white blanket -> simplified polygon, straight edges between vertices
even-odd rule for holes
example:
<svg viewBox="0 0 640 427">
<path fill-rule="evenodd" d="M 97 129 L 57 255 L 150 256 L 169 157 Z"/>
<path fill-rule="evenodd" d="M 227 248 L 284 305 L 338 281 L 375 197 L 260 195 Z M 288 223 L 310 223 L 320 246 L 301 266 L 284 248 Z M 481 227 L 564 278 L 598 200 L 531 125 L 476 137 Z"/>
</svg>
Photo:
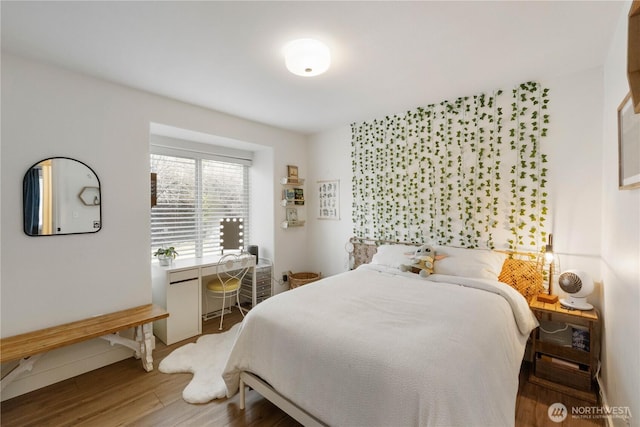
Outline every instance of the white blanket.
<svg viewBox="0 0 640 427">
<path fill-rule="evenodd" d="M 248 314 L 231 353 L 223 375 L 230 396 L 237 392 L 240 371 L 250 371 L 264 379 L 280 393 L 317 418 L 332 426 L 506 426 L 514 424 L 519 370 L 528 334 L 537 324 L 523 297 L 500 282 L 434 275 L 429 281 L 413 275 L 396 274 L 368 265 L 353 271 L 330 277 L 273 297 L 260 304 Z"/>
</svg>

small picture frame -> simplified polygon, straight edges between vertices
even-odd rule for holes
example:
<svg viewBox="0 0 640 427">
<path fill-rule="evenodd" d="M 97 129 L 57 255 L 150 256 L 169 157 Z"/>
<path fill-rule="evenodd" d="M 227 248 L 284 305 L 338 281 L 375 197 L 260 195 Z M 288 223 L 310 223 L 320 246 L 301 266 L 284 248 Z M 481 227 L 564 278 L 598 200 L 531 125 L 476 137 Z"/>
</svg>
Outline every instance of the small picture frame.
<svg viewBox="0 0 640 427">
<path fill-rule="evenodd" d="M 289 224 L 296 224 L 298 221 L 298 213 L 296 208 L 287 208 L 286 211 L 286 219 Z"/>
<path fill-rule="evenodd" d="M 297 180 L 298 178 L 298 167 L 293 165 L 287 165 L 287 177 L 293 180 Z"/>
<path fill-rule="evenodd" d="M 287 189 L 283 189 L 283 198 L 285 201 L 289 203 L 293 203 L 295 198 L 295 193 L 294 189 L 290 188 L 285 188 Z"/>
<path fill-rule="evenodd" d="M 295 188 L 294 191 L 294 204 L 297 205 L 304 205 L 305 203 L 304 194 L 304 190 L 301 188 Z"/>
<path fill-rule="evenodd" d="M 640 114 L 635 114 L 630 92 L 624 99 L 618 108 L 618 134 L 619 156 L 619 189 L 624 190 L 640 188 Z"/>
</svg>

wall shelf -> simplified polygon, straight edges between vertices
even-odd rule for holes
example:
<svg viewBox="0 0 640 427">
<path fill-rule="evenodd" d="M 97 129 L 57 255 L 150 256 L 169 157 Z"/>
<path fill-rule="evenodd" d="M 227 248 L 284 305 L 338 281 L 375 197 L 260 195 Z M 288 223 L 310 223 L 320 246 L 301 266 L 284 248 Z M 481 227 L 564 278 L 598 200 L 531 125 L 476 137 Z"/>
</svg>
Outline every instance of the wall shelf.
<svg viewBox="0 0 640 427">
<path fill-rule="evenodd" d="M 283 208 L 285 208 L 285 219 L 281 224 L 281 228 L 285 229 L 293 227 L 301 227 L 305 225 L 304 207 L 305 203 L 304 192 L 304 179 L 284 177 L 280 181 L 283 188 L 282 191 L 282 199 L 280 203 Z"/>
<path fill-rule="evenodd" d="M 290 200 L 284 199 L 282 199 L 281 204 L 283 207 L 292 206 L 303 206 L 304 204 L 304 199 L 295 199 L 295 198 Z"/>
<path fill-rule="evenodd" d="M 280 181 L 282 185 L 293 186 L 300 186 L 304 185 L 305 180 L 300 178 L 296 179 L 294 179 L 285 177 L 280 179 L 282 180 Z"/>
<path fill-rule="evenodd" d="M 305 225 L 305 221 L 298 221 L 294 222 L 286 221 L 286 220 L 281 223 L 281 227 L 285 229 L 290 228 L 297 227 L 301 227 Z"/>
</svg>

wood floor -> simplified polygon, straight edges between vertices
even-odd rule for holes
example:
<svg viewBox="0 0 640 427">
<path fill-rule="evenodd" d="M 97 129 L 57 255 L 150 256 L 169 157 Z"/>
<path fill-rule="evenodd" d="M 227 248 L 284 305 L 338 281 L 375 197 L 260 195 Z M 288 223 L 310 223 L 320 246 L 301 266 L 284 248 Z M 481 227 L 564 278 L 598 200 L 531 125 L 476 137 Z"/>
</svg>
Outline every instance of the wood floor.
<svg viewBox="0 0 640 427">
<path fill-rule="evenodd" d="M 252 390 L 247 393 L 247 408 L 242 412 L 238 406 L 238 395 L 226 400 L 219 400 L 200 405 L 187 404 L 181 397 L 182 391 L 191 379 L 191 374 L 162 374 L 157 369 L 159 362 L 176 348 L 195 339 L 191 339 L 167 347 L 158 340 L 154 356 L 154 371 L 147 373 L 141 368 L 140 361 L 131 358 L 3 402 L 0 407 L 0 425 L 5 426 L 154 426 L 232 426 L 236 427 L 253 426 L 301 426 L 297 422 Z M 573 419 L 570 414 L 562 424 L 554 423 L 547 416 L 548 405 L 558 402 L 563 403 L 567 408 L 593 405 L 538 386 L 526 381 L 526 366 L 521 373 L 516 412 L 516 426 L 528 427 L 559 426 L 572 427 L 605 426 L 603 420 L 585 420 Z M 242 318 L 235 309 L 233 314 L 225 318 L 225 331 Z M 203 333 L 218 333 L 216 318 L 204 324 Z"/>
</svg>

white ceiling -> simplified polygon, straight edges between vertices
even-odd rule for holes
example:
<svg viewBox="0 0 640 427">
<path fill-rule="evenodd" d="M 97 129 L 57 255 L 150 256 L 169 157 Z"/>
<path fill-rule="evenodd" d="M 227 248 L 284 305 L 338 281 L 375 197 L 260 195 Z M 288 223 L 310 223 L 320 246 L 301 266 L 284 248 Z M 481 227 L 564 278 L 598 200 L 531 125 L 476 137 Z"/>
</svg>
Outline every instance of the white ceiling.
<svg viewBox="0 0 640 427">
<path fill-rule="evenodd" d="M 49 62 L 136 88 L 271 125 L 303 133 L 312 133 L 491 89 L 508 88 L 523 81 L 544 79 L 602 65 L 617 19 L 629 3 L 616 1 L 580 1 L 364 2 L 270 2 L 193 2 L 189 1 L 139 2 L 98 1 L 82 2 L 1 2 L 2 50 Z M 332 50 L 332 68 L 323 75 L 312 78 L 294 76 L 286 71 L 280 49 L 288 40 L 305 37 L 319 38 Z"/>
</svg>

